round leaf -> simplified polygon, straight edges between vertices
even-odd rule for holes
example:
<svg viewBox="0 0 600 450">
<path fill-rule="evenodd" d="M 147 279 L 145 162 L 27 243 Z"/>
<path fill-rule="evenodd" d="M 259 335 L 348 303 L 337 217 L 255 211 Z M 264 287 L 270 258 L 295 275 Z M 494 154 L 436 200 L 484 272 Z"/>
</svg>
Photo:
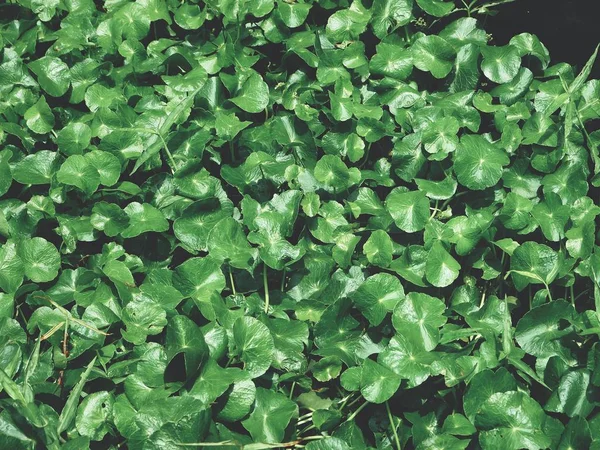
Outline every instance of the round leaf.
<svg viewBox="0 0 600 450">
<path fill-rule="evenodd" d="M 272 363 L 274 355 L 273 349 L 274 345 L 273 339 L 269 330 L 264 324 L 253 318 L 249 317 L 239 317 L 233 325 L 233 339 L 241 360 L 244 364 L 244 369 L 254 378 L 255 378 L 265 373 Z"/>
<path fill-rule="evenodd" d="M 34 282 L 47 282 L 52 280 L 57 277 L 61 265 L 61 261 L 59 253 L 55 246 L 43 238 L 39 237 L 23 240 L 18 247 L 18 254 L 23 264 L 25 275 Z"/>
<path fill-rule="evenodd" d="M 459 183 L 468 188 L 474 190 L 482 190 L 493 186 L 499 181 L 502 176 L 504 166 L 508 165 L 509 159 L 507 155 L 501 150 L 481 136 L 477 135 L 464 135 L 461 139 L 455 154 L 455 158 L 454 169 Z"/>
</svg>

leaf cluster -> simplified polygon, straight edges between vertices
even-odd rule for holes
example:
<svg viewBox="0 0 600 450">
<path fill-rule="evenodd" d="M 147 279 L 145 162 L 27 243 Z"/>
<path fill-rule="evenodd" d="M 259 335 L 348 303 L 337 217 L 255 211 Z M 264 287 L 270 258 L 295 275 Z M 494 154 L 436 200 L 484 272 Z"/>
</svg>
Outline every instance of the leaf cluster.
<svg viewBox="0 0 600 450">
<path fill-rule="evenodd" d="M 551 61 L 547 48 L 528 32 L 496 44 L 477 19 L 499 2 L 432 0 L 42 0 L 19 0 L 0 3 L 0 448 L 65 450 L 89 448 L 158 450 L 197 447 L 253 450 L 297 447 L 309 450 L 390 449 L 600 449 L 600 247 L 597 240 L 600 190 L 600 81 L 588 80 L 597 53 L 581 68 Z"/>
</svg>

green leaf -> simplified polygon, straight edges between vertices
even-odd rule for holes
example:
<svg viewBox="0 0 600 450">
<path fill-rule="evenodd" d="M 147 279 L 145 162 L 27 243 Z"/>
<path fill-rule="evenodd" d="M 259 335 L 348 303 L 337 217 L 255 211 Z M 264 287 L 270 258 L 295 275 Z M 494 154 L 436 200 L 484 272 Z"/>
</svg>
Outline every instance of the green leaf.
<svg viewBox="0 0 600 450">
<path fill-rule="evenodd" d="M 12 155 L 12 151 L 2 151 L 0 154 L 0 197 L 4 195 L 9 189 L 12 183 L 12 173 L 11 168 L 8 162 Z"/>
<path fill-rule="evenodd" d="M 377 38 L 383 39 L 392 30 L 405 25 L 412 19 L 413 0 L 374 0 L 371 12 L 372 12 L 371 25 Z"/>
<path fill-rule="evenodd" d="M 463 135 L 457 148 L 455 155 L 454 169 L 459 183 L 468 188 L 474 190 L 482 190 L 493 186 L 499 181 L 502 176 L 504 166 L 508 165 L 509 159 L 507 155 L 501 150 L 481 136 L 477 135 Z"/>
<path fill-rule="evenodd" d="M 174 317 L 168 322 L 165 344 L 166 355 L 170 363 L 179 355 L 183 355 L 185 370 L 185 380 L 192 379 L 199 371 L 201 366 L 207 359 L 209 355 L 209 350 L 201 330 L 192 320 L 184 316 L 179 315 Z"/>
<path fill-rule="evenodd" d="M 213 293 L 220 293 L 225 287 L 225 278 L 218 263 L 214 259 L 207 257 L 202 258 L 192 258 L 183 263 L 176 268 L 173 279 L 175 287 L 186 297 L 191 297 L 199 306 L 203 303 L 208 302 Z"/>
<path fill-rule="evenodd" d="M 263 111 L 267 106 L 269 102 L 269 87 L 258 73 L 253 72 L 246 80 L 243 84 L 240 91 L 236 97 L 231 98 L 231 101 L 243 110 L 250 113 L 257 113 Z"/>
<path fill-rule="evenodd" d="M 453 283 L 457 278 L 460 272 L 461 267 L 459 263 L 450 255 L 441 242 L 436 241 L 432 246 L 428 254 L 425 268 L 426 278 L 433 286 L 440 287 L 446 287 Z"/>
<path fill-rule="evenodd" d="M 399 301 L 404 298 L 404 290 L 399 280 L 392 275 L 383 273 L 376 274 L 368 278 L 360 285 L 358 289 L 351 294 L 351 298 L 362 313 L 369 321 L 374 326 L 378 326 L 389 312 L 393 311 Z"/>
<path fill-rule="evenodd" d="M 82 436 L 86 436 L 95 441 L 101 441 L 105 435 L 111 431 L 109 424 L 112 418 L 112 411 L 114 403 L 114 398 L 111 392 L 104 391 L 95 392 L 87 396 L 78 406 L 75 421 L 77 430 Z"/>
<path fill-rule="evenodd" d="M 84 150 L 88 147 L 91 141 L 92 135 L 91 129 L 87 124 L 78 122 L 71 122 L 59 131 L 57 138 L 57 145 L 60 152 L 69 155 L 75 155 L 82 154 Z"/>
<path fill-rule="evenodd" d="M 104 273 L 111 281 L 116 282 L 122 283 L 128 286 L 135 287 L 135 282 L 131 273 L 131 272 L 125 263 L 116 260 L 112 260 L 107 263 L 102 269 Z"/>
<path fill-rule="evenodd" d="M 118 235 L 128 227 L 129 223 L 129 216 L 118 205 L 104 202 L 94 204 L 90 218 L 90 222 L 94 228 L 103 231 L 108 237 L 113 237 Z"/>
<path fill-rule="evenodd" d="M 486 77 L 493 82 L 498 84 L 510 82 L 518 73 L 521 65 L 521 57 L 517 48 L 511 45 L 507 45 L 501 47 L 489 46 L 483 47 L 481 50 L 483 57 L 481 68 Z"/>
<path fill-rule="evenodd" d="M 273 339 L 269 330 L 266 326 L 254 318 L 248 317 L 241 317 L 235 321 L 233 328 L 233 338 L 239 357 L 244 364 L 244 368 L 253 378 L 264 374 L 270 366 L 273 360 L 274 355 L 273 348 L 274 344 Z"/>
<path fill-rule="evenodd" d="M 80 378 L 71 391 L 63 409 L 58 419 L 57 432 L 60 435 L 63 431 L 68 430 L 76 416 L 77 412 L 77 406 L 85 384 L 96 361 L 96 357 L 94 357 L 87 366 Z"/>
<path fill-rule="evenodd" d="M 123 338 L 127 341 L 137 345 L 143 344 L 146 340 L 147 336 L 160 334 L 167 323 L 166 312 L 161 306 L 152 301 L 146 300 L 134 300 L 127 304 L 122 313 L 122 319 L 126 329 L 121 332 Z"/>
<path fill-rule="evenodd" d="M 15 293 L 22 283 L 25 273 L 25 268 L 17 247 L 16 243 L 9 240 L 0 247 L 0 287 L 4 292 L 11 293 Z"/>
<path fill-rule="evenodd" d="M 121 164 L 116 156 L 115 156 L 110 153 L 102 151 L 95 150 L 86 154 L 85 157 L 89 164 L 96 169 L 99 175 L 101 184 L 105 186 L 113 186 L 118 182 L 121 172 Z"/>
<path fill-rule="evenodd" d="M 24 240 L 19 243 L 18 248 L 18 255 L 22 262 L 25 275 L 34 282 L 47 282 L 56 278 L 60 269 L 61 263 L 61 259 L 57 249 L 54 245 L 43 238 L 38 237 Z"/>
<path fill-rule="evenodd" d="M 90 195 L 96 191 L 100 183 L 100 175 L 98 171 L 89 161 L 86 157 L 79 155 L 73 155 L 68 157 L 66 161 L 61 166 L 57 174 L 58 181 L 64 184 L 75 186 L 87 194 Z"/>
<path fill-rule="evenodd" d="M 36 74 L 39 84 L 45 92 L 54 97 L 59 97 L 64 95 L 69 88 L 71 75 L 68 67 L 63 61 L 58 58 L 50 56 L 46 56 L 33 61 L 29 64 L 29 68 Z"/>
<path fill-rule="evenodd" d="M 455 53 L 454 49 L 441 37 L 434 35 L 420 37 L 416 40 L 412 48 L 414 66 L 423 71 L 431 73 L 433 77 L 438 79 L 445 78 L 452 70 Z"/>
<path fill-rule="evenodd" d="M 121 232 L 121 236 L 125 238 L 132 238 L 148 232 L 162 232 L 168 230 L 169 224 L 161 212 L 153 206 L 147 203 L 141 204 L 137 202 L 131 202 L 123 209 L 129 218 L 129 225 L 125 230 Z"/>
<path fill-rule="evenodd" d="M 255 442 L 277 443 L 282 441 L 285 429 L 293 416 L 297 413 L 298 408 L 296 404 L 290 400 L 285 395 L 263 388 L 256 388 L 256 401 L 254 409 L 249 418 L 242 422 L 243 427 L 249 432 Z"/>
<path fill-rule="evenodd" d="M 388 345 L 378 358 L 378 362 L 392 370 L 400 377 L 408 382 L 408 387 L 415 387 L 425 382 L 432 372 L 431 365 L 436 359 L 435 355 L 425 349 L 424 342 L 419 339 L 415 339 L 410 335 L 402 333 L 398 333 L 392 337 Z"/>
<path fill-rule="evenodd" d="M 361 393 L 366 400 L 372 403 L 383 403 L 391 398 L 396 392 L 400 385 L 401 379 L 397 374 L 383 366 L 367 358 L 362 365 L 360 384 L 361 388 Z"/>
<path fill-rule="evenodd" d="M 214 260 L 222 263 L 226 263 L 236 268 L 249 270 L 254 264 L 257 258 L 257 251 L 250 246 L 241 226 L 235 219 L 228 217 L 217 222 L 209 234 L 207 242 L 209 254 Z"/>
<path fill-rule="evenodd" d="M 364 244 L 363 251 L 371 264 L 383 267 L 387 267 L 392 261 L 393 242 L 387 233 L 382 230 L 375 230 Z"/>
<path fill-rule="evenodd" d="M 540 283 L 548 285 L 555 279 L 558 274 L 559 268 L 559 258 L 557 253 L 549 247 L 545 245 L 532 242 L 526 242 L 514 250 L 511 258 L 510 267 L 515 286 L 519 290 L 524 289 L 529 283 Z"/>
<path fill-rule="evenodd" d="M 417 0 L 417 3 L 426 13 L 436 17 L 443 17 L 447 15 L 454 9 L 454 5 L 452 1 L 434 0 Z"/>
<path fill-rule="evenodd" d="M 488 400 L 484 403 L 475 418 L 475 425 L 482 428 L 480 440 L 483 449 L 499 448 L 498 446 L 508 449 L 534 448 L 539 449 L 546 448 L 550 445 L 551 441 L 543 431 L 542 426 L 546 417 L 541 406 L 525 393 L 513 391 L 492 394 Z"/>
<path fill-rule="evenodd" d="M 55 117 L 52 111 L 48 105 L 44 96 L 41 96 L 37 102 L 24 112 L 24 116 L 28 128 L 35 133 L 42 134 L 48 133 L 53 129 L 55 122 Z"/>
<path fill-rule="evenodd" d="M 324 155 L 317 163 L 314 169 L 314 176 L 316 180 L 330 187 L 335 191 L 341 191 L 356 183 L 360 180 L 360 177 L 358 169 L 354 168 L 349 169 L 338 156 L 330 155 Z"/>
<path fill-rule="evenodd" d="M 387 197 L 385 201 L 386 210 L 389 212 L 398 228 L 408 233 L 413 233 L 422 230 L 425 226 L 429 219 L 429 201 L 423 192 L 417 191 L 409 192 L 399 189 L 394 189 Z"/>
<path fill-rule="evenodd" d="M 520 319 L 517 325 L 515 336 L 517 343 L 528 353 L 538 357 L 548 357 L 556 355 L 568 355 L 569 353 L 566 347 L 574 330 L 572 326 L 569 322 L 574 312 L 573 307 L 566 302 L 561 300 L 542 305 L 532 309 Z"/>
<path fill-rule="evenodd" d="M 399 302 L 394 310 L 392 320 L 395 329 L 400 333 L 404 333 L 414 342 L 422 342 L 426 350 L 433 350 L 437 345 L 440 337 L 439 328 L 446 323 L 447 318 L 443 315 L 445 310 L 445 304 L 439 299 L 425 294 L 412 292 L 410 293 Z"/>
<path fill-rule="evenodd" d="M 288 28 L 296 28 L 302 25 L 306 20 L 312 5 L 307 3 L 290 3 L 283 1 L 279 1 L 277 4 L 277 10 L 281 19 Z"/>
<path fill-rule="evenodd" d="M 238 422 L 249 414 L 255 401 L 256 395 L 256 388 L 254 384 L 251 380 L 242 380 L 234 384 L 231 390 L 227 395 L 227 400 L 223 407 L 216 416 L 218 420 L 234 423 Z"/>
<path fill-rule="evenodd" d="M 594 404 L 590 397 L 593 395 L 593 388 L 591 382 L 590 371 L 583 369 L 568 372 L 561 377 L 558 388 L 553 394 L 545 406 L 546 411 L 563 413 L 571 418 L 584 417 L 588 416 L 594 409 Z"/>
</svg>

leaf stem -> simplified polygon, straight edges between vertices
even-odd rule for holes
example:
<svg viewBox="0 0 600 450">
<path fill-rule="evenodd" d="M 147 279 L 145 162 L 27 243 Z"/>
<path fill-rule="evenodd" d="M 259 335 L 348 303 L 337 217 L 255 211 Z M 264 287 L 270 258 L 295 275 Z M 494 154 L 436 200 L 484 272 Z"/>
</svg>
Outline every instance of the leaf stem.
<svg viewBox="0 0 600 450">
<path fill-rule="evenodd" d="M 355 419 L 356 417 L 369 403 L 368 401 L 364 401 L 366 402 L 364 403 L 355 410 L 347 419 L 347 421 L 350 421 Z"/>
<path fill-rule="evenodd" d="M 573 306 L 574 308 L 575 306 L 575 300 L 574 291 L 574 287 L 572 284 L 570 287 L 570 294 L 571 302 Z"/>
<path fill-rule="evenodd" d="M 264 312 L 268 314 L 270 299 L 269 294 L 269 290 L 267 276 L 267 268 L 266 264 L 263 264 L 263 282 L 265 294 L 265 305 Z"/>
<path fill-rule="evenodd" d="M 231 269 L 231 266 L 228 266 L 229 272 L 229 276 L 231 287 L 232 293 L 234 296 L 237 295 L 237 294 L 233 277 Z"/>
<path fill-rule="evenodd" d="M 394 423 L 393 416 L 392 416 L 388 401 L 386 401 L 385 404 L 388 417 L 389 420 L 391 425 L 397 450 L 401 450 L 401 446 L 398 434 L 397 433 L 396 426 Z"/>
</svg>

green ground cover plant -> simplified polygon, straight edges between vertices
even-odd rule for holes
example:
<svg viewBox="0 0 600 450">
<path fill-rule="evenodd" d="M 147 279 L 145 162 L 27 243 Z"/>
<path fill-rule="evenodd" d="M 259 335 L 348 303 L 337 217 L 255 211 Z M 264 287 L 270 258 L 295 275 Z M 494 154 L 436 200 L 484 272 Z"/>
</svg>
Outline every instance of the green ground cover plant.
<svg viewBox="0 0 600 450">
<path fill-rule="evenodd" d="M 482 19 L 497 3 L 432 0 L 205 0 L 19 0 L 0 3 L 0 449 L 122 449 L 165 450 L 189 448 L 346 450 L 355 449 L 600 449 L 600 247 L 596 246 L 600 196 L 600 82 L 588 79 L 597 53 L 581 68 L 550 60 L 548 49 L 533 35 L 524 33 L 499 43 L 484 31 Z"/>
</svg>

